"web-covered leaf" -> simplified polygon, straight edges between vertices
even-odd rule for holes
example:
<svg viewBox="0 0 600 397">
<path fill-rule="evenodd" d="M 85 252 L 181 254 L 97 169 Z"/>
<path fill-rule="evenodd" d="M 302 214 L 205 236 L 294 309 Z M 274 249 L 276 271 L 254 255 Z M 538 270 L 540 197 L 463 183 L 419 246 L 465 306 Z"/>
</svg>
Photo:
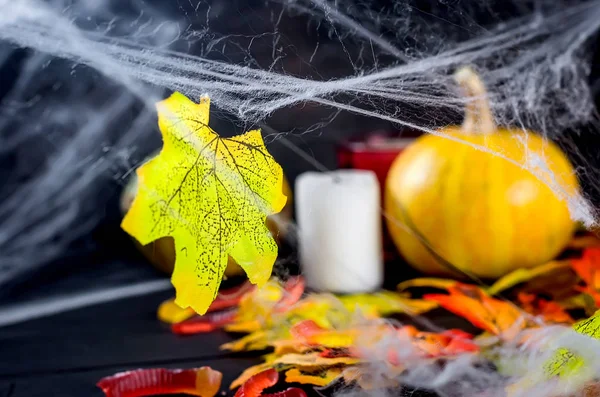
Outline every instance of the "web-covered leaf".
<svg viewBox="0 0 600 397">
<path fill-rule="evenodd" d="M 266 217 L 281 210 L 287 201 L 282 191 L 283 171 L 266 149 L 259 129 L 231 138 L 223 138 L 208 127 L 210 102 L 209 97 L 202 97 L 198 105 L 179 93 L 175 93 L 157 104 L 158 122 L 163 138 L 163 147 L 159 155 L 138 168 L 139 186 L 138 193 L 122 223 L 122 228 L 144 245 L 163 237 L 172 236 L 175 242 L 176 258 L 172 281 L 176 289 L 176 303 L 183 308 L 191 307 L 200 314 L 204 314 L 215 297 L 230 255 L 243 268 L 252 283 L 262 285 L 269 279 L 277 253 L 277 246 L 265 223 Z"/>
</svg>

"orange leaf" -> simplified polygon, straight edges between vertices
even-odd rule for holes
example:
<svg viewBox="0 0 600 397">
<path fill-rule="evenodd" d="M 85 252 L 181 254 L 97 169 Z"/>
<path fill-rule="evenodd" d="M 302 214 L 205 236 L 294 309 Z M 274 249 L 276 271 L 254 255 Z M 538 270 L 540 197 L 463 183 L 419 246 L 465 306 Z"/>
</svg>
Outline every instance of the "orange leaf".
<svg viewBox="0 0 600 397">
<path fill-rule="evenodd" d="M 524 318 L 524 314 L 516 307 L 508 302 L 492 298 L 479 288 L 471 285 L 458 283 L 448 289 L 449 295 L 437 294 L 429 294 L 424 296 L 424 299 L 433 300 L 437 302 L 447 310 L 466 319 L 479 328 L 497 335 L 502 335 L 510 338 L 507 332 L 515 333 L 524 328 L 527 324 Z"/>
<path fill-rule="evenodd" d="M 479 346 L 472 341 L 473 336 L 463 331 L 454 329 L 445 331 L 441 333 L 437 333 L 420 331 L 413 326 L 405 326 L 398 329 L 398 333 L 399 337 L 409 339 L 414 346 L 418 349 L 422 356 L 429 358 L 449 356 L 470 352 L 479 352 Z"/>
<path fill-rule="evenodd" d="M 442 333 L 420 332 L 414 337 L 413 342 L 427 357 L 438 357 L 454 355 L 462 353 L 479 351 L 479 347 L 471 340 L 472 336 L 466 333 L 458 333 L 457 330 L 451 330 Z"/>
<path fill-rule="evenodd" d="M 572 324 L 574 321 L 572 317 L 567 313 L 561 305 L 556 302 L 547 300 L 540 298 L 535 295 L 522 292 L 518 294 L 518 300 L 522 308 L 529 313 L 535 316 L 538 316 L 548 323 L 568 324 Z"/>
<path fill-rule="evenodd" d="M 587 285 L 594 290 L 600 290 L 600 248 L 587 248 L 583 253 L 582 257 L 578 259 L 572 259 L 571 262 L 572 268 Z"/>
</svg>

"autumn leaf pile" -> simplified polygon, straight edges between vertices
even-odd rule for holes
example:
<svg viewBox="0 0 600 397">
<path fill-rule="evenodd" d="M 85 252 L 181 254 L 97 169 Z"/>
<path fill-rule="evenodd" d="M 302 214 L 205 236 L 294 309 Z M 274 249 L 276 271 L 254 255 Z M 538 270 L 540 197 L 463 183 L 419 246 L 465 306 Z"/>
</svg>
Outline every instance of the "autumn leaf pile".
<svg viewBox="0 0 600 397">
<path fill-rule="evenodd" d="M 586 236 L 573 241 L 573 245 L 580 249 L 566 259 L 551 262 L 535 268 L 518 270 L 498 280 L 489 287 L 447 279 L 419 278 L 400 283 L 396 291 L 381 291 L 376 293 L 337 296 L 319 293 L 305 293 L 302 277 L 293 277 L 282 283 L 273 277 L 262 289 L 246 285 L 218 296 L 207 315 L 200 316 L 188 311 L 186 316 L 173 307 L 173 301 L 164 302 L 159 309 L 160 320 L 172 323 L 174 333 L 187 324 L 213 324 L 189 333 L 221 329 L 244 336 L 222 346 L 223 350 L 232 352 L 253 351 L 262 354 L 263 363 L 247 369 L 230 386 L 231 390 L 238 388 L 251 379 L 273 369 L 281 373 L 285 382 L 322 387 L 337 383 L 356 384 L 364 389 L 396 385 L 393 376 L 383 386 L 379 378 L 376 386 L 369 377 L 369 366 L 378 361 L 387 368 L 387 375 L 401 375 L 414 359 L 435 361 L 442 358 L 447 361 L 464 354 L 483 355 L 491 336 L 497 343 L 525 343 L 526 331 L 553 324 L 572 325 L 578 320 L 594 313 L 600 306 L 598 285 L 594 277 L 600 270 L 600 241 Z M 385 320 L 397 314 L 422 315 L 436 309 L 431 319 L 443 309 L 469 321 L 479 332 L 472 334 L 455 329 L 438 332 Z M 411 345 L 411 352 L 400 356 L 397 347 Z M 230 313 L 225 318 L 213 317 L 215 313 Z M 387 350 L 381 350 L 381 346 L 388 346 Z"/>
</svg>

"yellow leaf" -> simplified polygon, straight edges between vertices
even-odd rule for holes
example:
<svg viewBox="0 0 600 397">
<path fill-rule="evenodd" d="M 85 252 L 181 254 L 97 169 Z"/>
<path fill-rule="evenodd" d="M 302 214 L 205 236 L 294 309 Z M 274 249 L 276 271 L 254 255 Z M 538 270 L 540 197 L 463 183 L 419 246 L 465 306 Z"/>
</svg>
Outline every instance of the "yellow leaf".
<svg viewBox="0 0 600 397">
<path fill-rule="evenodd" d="M 220 348 L 222 350 L 227 350 L 235 352 L 238 352 L 250 350 L 262 350 L 268 347 L 271 333 L 263 330 L 259 330 L 243 337 L 237 340 L 221 345 Z"/>
<path fill-rule="evenodd" d="M 312 344 L 310 345 L 330 348 L 348 348 L 354 346 L 358 337 L 360 336 L 360 330 L 356 329 L 349 330 L 337 330 L 325 331 L 306 338 L 307 343 Z"/>
<path fill-rule="evenodd" d="M 359 294 L 340 296 L 339 298 L 349 312 L 351 313 L 358 309 L 365 315 L 372 317 L 387 316 L 398 313 L 405 313 L 413 315 L 418 315 L 438 307 L 436 302 L 417 299 L 412 299 L 395 292 L 389 291 L 383 291 L 371 294 Z"/>
<path fill-rule="evenodd" d="M 397 290 L 402 291 L 408 288 L 415 287 L 429 287 L 443 289 L 447 289 L 451 287 L 457 283 L 457 281 L 449 279 L 435 278 L 417 278 L 402 282 L 397 285 Z"/>
<path fill-rule="evenodd" d="M 266 224 L 267 216 L 282 211 L 287 199 L 283 192 L 283 171 L 266 149 L 260 131 L 254 130 L 232 138 L 223 138 L 208 127 L 210 102 L 208 97 L 203 97 L 197 105 L 180 93 L 175 93 L 157 104 L 158 122 L 163 138 L 163 146 L 159 155 L 138 168 L 139 190 L 122 223 L 122 228 L 144 245 L 163 237 L 172 236 L 175 242 L 176 258 L 172 281 L 176 291 L 176 303 L 183 308 L 192 307 L 198 314 L 205 314 L 216 295 L 230 256 L 242 267 L 253 284 L 264 285 L 269 278 L 277 255 L 277 246 Z"/>
<path fill-rule="evenodd" d="M 286 383 L 292 383 L 309 384 L 317 386 L 327 386 L 338 378 L 342 372 L 341 368 L 330 368 L 323 370 L 313 371 L 305 371 L 298 368 L 292 368 L 285 373 L 286 378 L 285 379 Z"/>
<path fill-rule="evenodd" d="M 499 279 L 491 286 L 487 289 L 487 293 L 491 295 L 495 295 L 516 285 L 540 276 L 545 275 L 553 271 L 570 267 L 570 263 L 567 261 L 552 261 L 536 267 L 528 269 L 522 268 L 516 270 Z"/>
<path fill-rule="evenodd" d="M 293 353 L 303 353 L 309 351 L 314 348 L 305 343 L 300 342 L 295 340 L 277 340 L 279 341 L 274 341 L 269 344 L 274 347 L 274 354 L 279 355 L 283 355 Z"/>
<path fill-rule="evenodd" d="M 175 305 L 174 299 L 169 299 L 160 304 L 158 310 L 157 315 L 160 321 L 171 324 L 179 323 L 188 319 L 195 315 L 195 312 L 191 308 L 187 308 L 183 309 L 176 304 Z"/>
<path fill-rule="evenodd" d="M 343 365 L 351 365 L 359 363 L 361 360 L 357 358 L 349 357 L 337 357 L 331 358 L 321 357 L 317 351 L 313 353 L 303 354 L 287 354 L 279 357 L 273 361 L 273 364 L 292 365 L 299 367 L 315 368 L 332 366 Z"/>
<path fill-rule="evenodd" d="M 594 366 L 586 365 L 586 359 L 582 356 L 593 354 L 593 350 L 587 351 L 584 347 L 577 352 L 572 351 L 567 348 L 559 347 L 553 352 L 552 356 L 543 366 L 540 371 L 531 371 L 530 375 L 511 385 L 507 389 L 509 397 L 518 394 L 522 395 L 523 391 L 534 386 L 539 382 L 543 382 L 551 379 L 564 380 L 571 390 L 582 388 L 596 377 Z M 600 311 L 597 311 L 594 315 L 573 325 L 573 329 L 577 332 L 595 339 L 600 339 Z"/>
</svg>

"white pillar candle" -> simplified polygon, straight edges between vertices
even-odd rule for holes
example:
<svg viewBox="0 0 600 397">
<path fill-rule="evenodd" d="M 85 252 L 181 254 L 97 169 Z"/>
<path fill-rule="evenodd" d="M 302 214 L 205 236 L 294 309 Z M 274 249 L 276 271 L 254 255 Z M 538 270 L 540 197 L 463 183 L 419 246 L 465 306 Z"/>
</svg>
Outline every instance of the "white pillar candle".
<svg viewBox="0 0 600 397">
<path fill-rule="evenodd" d="M 372 291 L 381 287 L 383 282 L 383 257 L 379 183 L 374 173 L 370 171 L 354 170 L 340 170 L 326 173 L 308 172 L 297 177 L 295 187 L 296 213 L 298 228 L 300 265 L 308 287 L 316 290 L 337 293 L 355 293 Z"/>
</svg>

